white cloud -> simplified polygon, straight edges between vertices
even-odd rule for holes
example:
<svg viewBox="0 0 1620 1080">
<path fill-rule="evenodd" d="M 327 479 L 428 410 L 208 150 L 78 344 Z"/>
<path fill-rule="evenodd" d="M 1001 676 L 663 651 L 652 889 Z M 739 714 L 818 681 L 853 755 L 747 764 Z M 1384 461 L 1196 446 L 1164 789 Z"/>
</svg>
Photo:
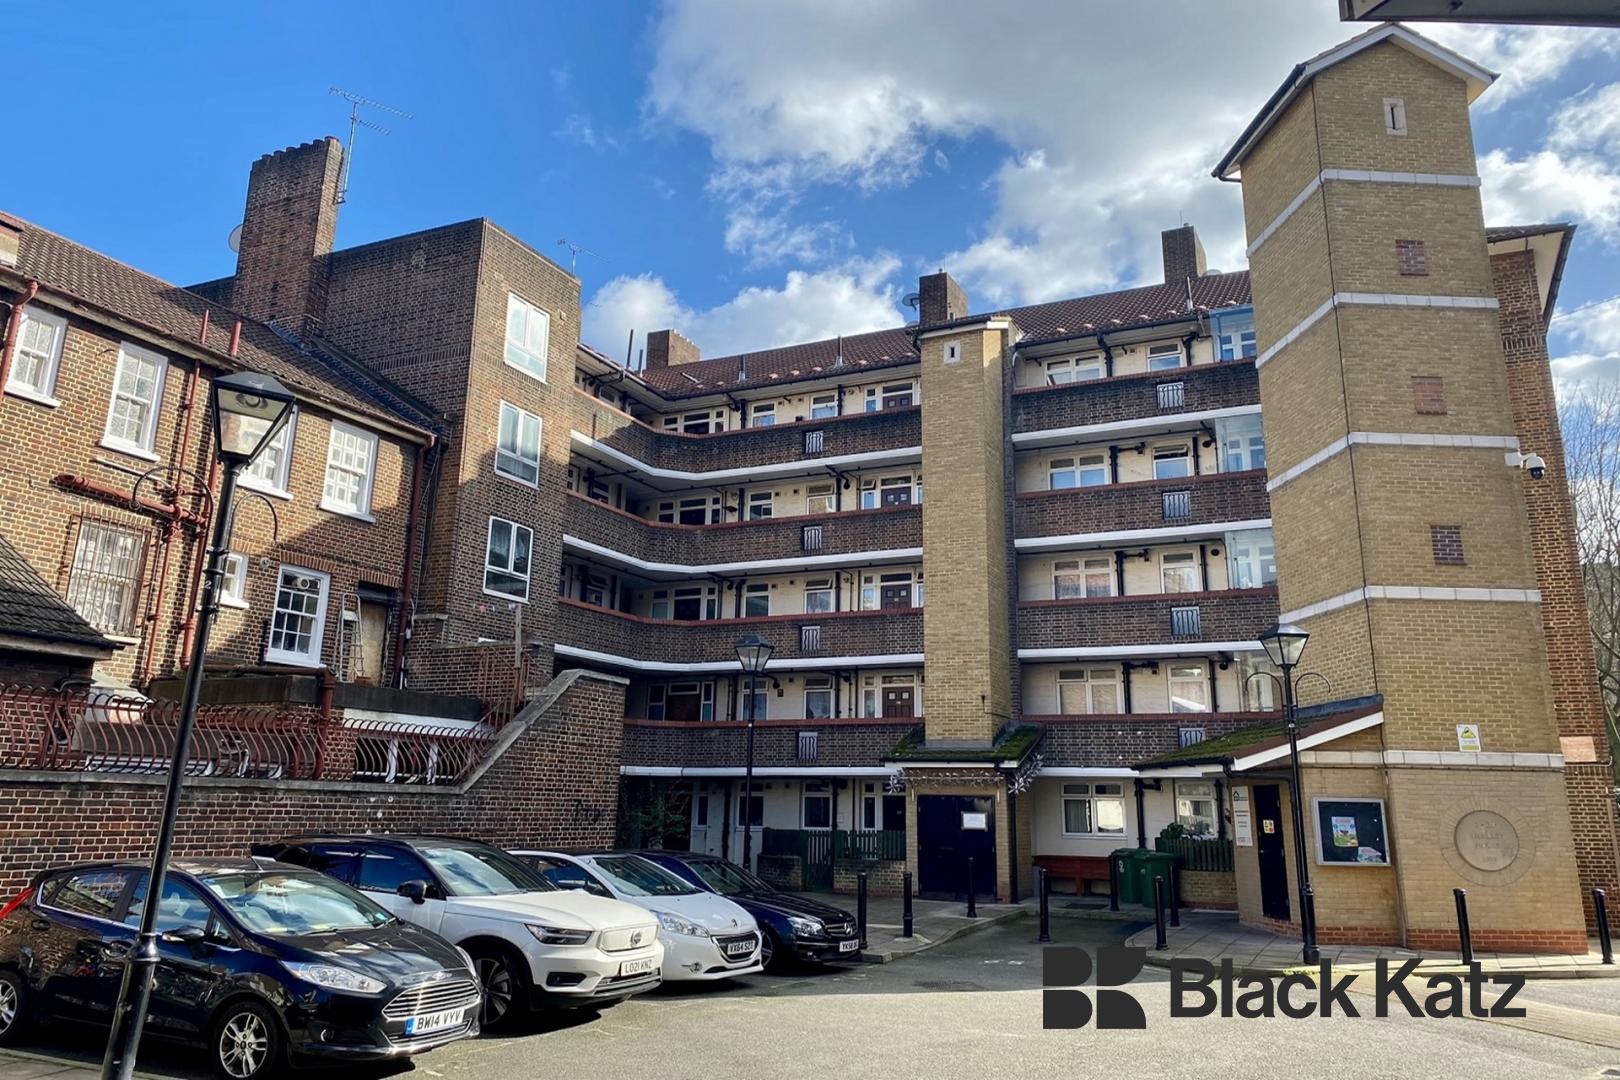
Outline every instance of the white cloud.
<svg viewBox="0 0 1620 1080">
<path fill-rule="evenodd" d="M 1585 383 L 1620 383 L 1620 297 L 1572 311 L 1555 314 L 1551 329 L 1556 354 L 1551 363 L 1560 387 L 1566 388 Z"/>
<path fill-rule="evenodd" d="M 1564 73 L 1571 64 L 1594 55 L 1620 56 L 1620 36 L 1588 28 L 1558 27 L 1532 27 L 1474 24 L 1436 24 L 1413 27 L 1462 55 L 1501 75 L 1476 106 L 1485 111 L 1498 109 L 1524 93 Z"/>
<path fill-rule="evenodd" d="M 600 131 L 588 115 L 581 113 L 572 113 L 565 118 L 554 133 L 559 138 L 597 151 L 606 150 L 617 150 L 621 148 L 621 144 L 615 136 Z"/>
<path fill-rule="evenodd" d="M 1592 230 L 1606 244 L 1620 243 L 1620 127 L 1620 82 L 1582 91 L 1559 104 L 1548 126 L 1543 148 L 1519 158 L 1504 149 L 1493 149 L 1480 158 L 1479 163 L 1487 220 L 1502 223 L 1523 223 L 1573 218 Z"/>
<path fill-rule="evenodd" d="M 642 342 L 647 332 L 672 327 L 699 345 L 705 356 L 716 356 L 902 325 L 906 317 L 899 305 L 899 290 L 890 282 L 899 268 L 899 260 L 889 255 L 815 272 L 791 271 L 779 286 L 749 286 L 725 302 L 708 309 L 690 309 L 661 278 L 650 274 L 617 277 L 598 290 L 583 313 L 582 338 L 617 359 L 632 328 Z"/>
</svg>

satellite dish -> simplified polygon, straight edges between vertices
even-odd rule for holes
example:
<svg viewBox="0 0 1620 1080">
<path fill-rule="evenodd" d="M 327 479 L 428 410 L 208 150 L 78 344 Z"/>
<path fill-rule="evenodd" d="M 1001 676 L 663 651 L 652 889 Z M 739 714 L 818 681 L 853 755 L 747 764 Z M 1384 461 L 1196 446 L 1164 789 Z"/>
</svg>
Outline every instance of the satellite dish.
<svg viewBox="0 0 1620 1080">
<path fill-rule="evenodd" d="M 230 232 L 227 241 L 228 247 L 234 252 L 240 253 L 240 244 L 243 228 L 241 224 L 237 224 Z"/>
<path fill-rule="evenodd" d="M 913 309 L 917 309 L 920 304 L 920 293 L 913 292 L 905 295 L 901 302 L 906 306 Z"/>
</svg>

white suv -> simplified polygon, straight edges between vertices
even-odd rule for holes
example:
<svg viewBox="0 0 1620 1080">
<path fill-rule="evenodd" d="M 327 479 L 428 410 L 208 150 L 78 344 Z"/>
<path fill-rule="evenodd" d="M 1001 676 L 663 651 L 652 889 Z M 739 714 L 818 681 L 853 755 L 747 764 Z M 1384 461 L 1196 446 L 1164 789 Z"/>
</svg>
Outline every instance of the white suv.
<svg viewBox="0 0 1620 1080">
<path fill-rule="evenodd" d="M 483 989 L 482 1027 L 497 1030 L 534 1007 L 548 1005 L 606 1006 L 660 985 L 664 955 L 656 921 L 646 910 L 623 902 L 557 888 L 529 866 L 496 848 L 477 842 L 437 837 L 299 837 L 253 848 L 254 853 L 320 870 L 356 887 L 404 920 L 441 935 L 469 953 Z"/>
</svg>

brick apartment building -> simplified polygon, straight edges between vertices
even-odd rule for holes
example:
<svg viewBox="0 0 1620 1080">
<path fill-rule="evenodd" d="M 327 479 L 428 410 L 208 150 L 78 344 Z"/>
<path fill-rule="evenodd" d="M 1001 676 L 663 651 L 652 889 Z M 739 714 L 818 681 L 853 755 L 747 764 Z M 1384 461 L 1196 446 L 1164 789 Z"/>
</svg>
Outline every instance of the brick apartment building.
<svg viewBox="0 0 1620 1080">
<path fill-rule="evenodd" d="M 961 895 L 970 856 L 979 896 L 1027 896 L 1034 864 L 1081 888 L 1106 881 L 1109 851 L 1161 842 L 1188 855 L 1187 898 L 1278 926 L 1297 918 L 1287 857 L 1289 792 L 1274 685 L 1257 634 L 1279 619 L 1307 626 L 1305 782 L 1322 937 L 1432 945 L 1452 937 L 1450 888 L 1470 888 L 1477 939 L 1498 948 L 1584 949 L 1583 891 L 1616 880 L 1610 764 L 1579 584 L 1544 334 L 1573 227 L 1484 228 L 1467 109 L 1494 76 L 1403 28 L 1382 27 L 1296 68 L 1216 171 L 1243 184 L 1252 272 L 1211 273 L 1191 225 L 1165 232 L 1163 284 L 984 313 L 945 272 L 921 279 L 911 326 L 709 360 L 675 330 L 651 332 L 633 369 L 579 342 L 578 279 L 482 219 L 334 251 L 341 147 L 331 139 L 268 155 L 253 166 L 235 276 L 181 290 L 9 218 L 0 239 L 10 381 L 0 411 L 1 611 L 0 680 L 33 685 L 10 696 L 0 784 L 50 808 L 153 791 L 149 754 L 109 752 L 163 726 L 163 703 L 140 705 L 135 722 L 98 702 L 169 698 L 191 618 L 205 501 L 172 477 L 127 500 L 135 472 L 175 462 L 208 477 L 202 378 L 241 366 L 271 372 L 299 392 L 299 419 L 238 510 L 230 610 L 220 619 L 198 768 L 200 792 L 232 823 L 191 837 L 196 849 L 250 833 L 272 803 L 276 821 L 450 827 L 496 838 L 602 844 L 618 824 L 631 836 L 739 857 L 749 827 L 761 871 L 810 886 L 841 885 L 860 867 L 890 888 L 908 866 L 925 895 Z M 740 677 L 734 642 L 754 632 L 776 649 L 762 680 Z M 38 840 L 0 847 L 0 873 L 40 857 Z M 755 790 L 742 785 L 749 707 L 757 719 Z M 105 690 L 45 689 L 91 674 Z M 1546 463 L 1539 478 L 1516 467 L 1531 452 Z"/>
</svg>

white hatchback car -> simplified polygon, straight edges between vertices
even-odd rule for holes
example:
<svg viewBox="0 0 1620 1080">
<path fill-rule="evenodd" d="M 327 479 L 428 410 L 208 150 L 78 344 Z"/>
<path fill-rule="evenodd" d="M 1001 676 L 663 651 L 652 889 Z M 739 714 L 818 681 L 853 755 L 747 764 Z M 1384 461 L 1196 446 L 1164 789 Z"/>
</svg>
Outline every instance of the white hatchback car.
<svg viewBox="0 0 1620 1080">
<path fill-rule="evenodd" d="M 640 906 L 559 888 L 525 863 L 488 844 L 440 837 L 341 836 L 296 838 L 254 847 L 253 853 L 320 870 L 364 892 L 401 919 L 437 933 L 469 953 L 483 989 L 482 1027 L 496 1030 L 534 1007 L 551 1005 L 605 1007 L 660 985 L 665 952 L 656 921 Z"/>
<path fill-rule="evenodd" d="M 715 980 L 762 972 L 761 936 L 754 918 L 736 903 L 716 894 L 696 888 L 648 860 L 627 852 L 571 855 L 535 850 L 512 851 L 557 886 L 629 902 L 649 911 L 659 919 L 666 950 L 664 976 L 666 980 Z"/>
</svg>

